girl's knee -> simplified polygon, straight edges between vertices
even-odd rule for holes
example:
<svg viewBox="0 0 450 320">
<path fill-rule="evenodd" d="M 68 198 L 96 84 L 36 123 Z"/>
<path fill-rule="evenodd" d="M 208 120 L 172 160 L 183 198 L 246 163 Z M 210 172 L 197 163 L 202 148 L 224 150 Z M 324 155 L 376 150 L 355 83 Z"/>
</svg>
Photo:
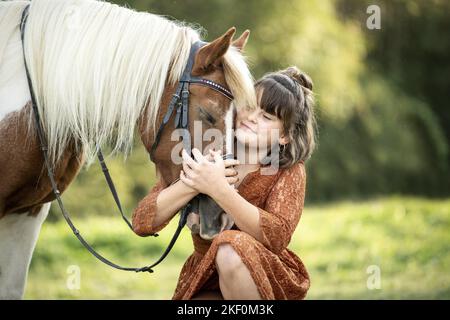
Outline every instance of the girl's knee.
<svg viewBox="0 0 450 320">
<path fill-rule="evenodd" d="M 232 246 L 228 243 L 224 243 L 219 245 L 216 256 L 215 261 L 219 274 L 224 275 L 231 275 L 235 272 L 238 272 L 241 267 L 243 267 L 243 263 L 239 255 Z"/>
</svg>

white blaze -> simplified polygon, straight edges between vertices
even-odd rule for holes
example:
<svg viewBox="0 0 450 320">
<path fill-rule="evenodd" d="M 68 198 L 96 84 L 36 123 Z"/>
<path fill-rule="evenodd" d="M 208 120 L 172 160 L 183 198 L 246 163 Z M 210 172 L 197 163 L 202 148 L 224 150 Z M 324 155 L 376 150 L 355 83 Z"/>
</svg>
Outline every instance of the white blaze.
<svg viewBox="0 0 450 320">
<path fill-rule="evenodd" d="M 50 203 L 46 203 L 42 207 L 37 216 L 30 216 L 26 213 L 16 214 L 14 213 L 4 216 L 0 221 L 0 300 L 7 299 L 22 299 L 25 288 L 27 275 L 29 266 L 41 227 L 48 214 L 50 207 Z"/>
<path fill-rule="evenodd" d="M 233 118 L 234 112 L 234 105 L 235 104 L 231 103 L 230 107 L 225 117 L 225 133 L 226 135 L 225 140 L 225 144 L 226 154 L 232 154 L 233 152 L 233 124 L 234 116 Z"/>
</svg>

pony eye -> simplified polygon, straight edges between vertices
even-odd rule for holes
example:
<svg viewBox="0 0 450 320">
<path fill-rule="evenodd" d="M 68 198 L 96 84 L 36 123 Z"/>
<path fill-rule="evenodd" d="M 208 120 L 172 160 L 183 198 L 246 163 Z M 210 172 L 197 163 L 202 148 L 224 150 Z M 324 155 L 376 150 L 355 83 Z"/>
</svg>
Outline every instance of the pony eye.
<svg viewBox="0 0 450 320">
<path fill-rule="evenodd" d="M 212 125 L 214 125 L 216 123 L 216 119 L 210 113 L 206 111 L 202 108 L 200 108 L 200 115 L 202 119 L 206 121 Z"/>
<path fill-rule="evenodd" d="M 208 113 L 206 121 L 207 120 L 209 122 L 214 125 L 216 122 L 215 118 L 209 114 Z"/>
</svg>

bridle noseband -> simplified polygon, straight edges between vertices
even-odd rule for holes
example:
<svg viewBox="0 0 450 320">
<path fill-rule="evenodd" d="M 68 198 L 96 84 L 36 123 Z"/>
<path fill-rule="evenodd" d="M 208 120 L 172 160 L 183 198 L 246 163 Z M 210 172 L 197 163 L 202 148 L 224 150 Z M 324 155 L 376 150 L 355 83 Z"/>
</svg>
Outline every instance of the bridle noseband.
<svg viewBox="0 0 450 320">
<path fill-rule="evenodd" d="M 53 192 L 57 201 L 63 216 L 74 234 L 86 249 L 100 261 L 114 268 L 125 271 L 144 272 L 148 272 L 152 273 L 155 266 L 162 262 L 171 250 L 186 223 L 187 216 L 190 212 L 190 204 L 186 205 L 182 210 L 177 228 L 168 246 L 160 258 L 153 264 L 143 267 L 123 267 L 112 262 L 104 257 L 92 248 L 82 236 L 73 223 L 61 199 L 61 193 L 58 189 L 54 176 L 53 168 L 50 164 L 47 153 L 48 149 L 44 131 L 41 124 L 40 117 L 25 55 L 24 35 L 26 22 L 28 15 L 29 5 L 27 5 L 23 12 L 21 20 L 20 27 L 25 69 L 31 97 L 32 108 L 36 125 L 36 129 L 47 172 Z M 183 129 L 183 134 L 182 136 L 185 149 L 190 153 L 191 149 L 190 135 L 188 130 L 189 120 L 189 84 L 196 84 L 206 86 L 220 93 L 229 99 L 233 101 L 233 95 L 229 90 L 219 84 L 207 79 L 191 76 L 196 52 L 207 43 L 198 41 L 192 45 L 187 63 L 176 90 L 172 97 L 167 111 L 159 128 L 150 151 L 150 158 L 153 159 L 153 154 L 160 142 L 161 136 L 165 126 L 171 118 L 176 107 L 177 111 L 175 121 L 175 128 Z M 123 212 L 121 204 L 114 184 L 110 175 L 100 148 L 97 146 L 97 155 L 104 175 L 122 217 L 132 231 L 132 225 Z"/>
</svg>

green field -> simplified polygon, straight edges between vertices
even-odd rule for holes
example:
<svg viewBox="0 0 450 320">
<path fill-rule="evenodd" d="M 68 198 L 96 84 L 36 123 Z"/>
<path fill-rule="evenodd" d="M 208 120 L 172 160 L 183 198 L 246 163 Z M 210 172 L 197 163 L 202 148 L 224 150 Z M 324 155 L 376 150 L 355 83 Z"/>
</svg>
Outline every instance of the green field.
<svg viewBox="0 0 450 320">
<path fill-rule="evenodd" d="M 312 285 L 307 298 L 312 299 L 450 299 L 450 200 L 433 200 L 399 197 L 392 197 L 362 202 L 340 202 L 319 206 L 307 206 L 289 247 L 302 258 L 310 273 Z M 113 270 L 97 261 L 79 244 L 63 221 L 45 223 L 31 264 L 25 298 L 30 299 L 170 299 L 183 263 L 192 250 L 192 244 L 187 228 L 183 233 L 170 256 L 156 270 L 154 274 L 138 274 Z M 125 265 L 134 266 L 152 262 L 165 247 L 175 227 L 175 221 L 156 238 L 140 238 L 131 233 L 119 218 L 84 218 L 76 223 L 85 236 L 101 252 Z M 380 270 L 380 289 L 368 289 L 367 283 L 372 274 L 367 273 L 368 267 L 375 265 Z M 73 287 L 74 271 L 73 266 L 80 271 L 79 289 Z"/>
</svg>

